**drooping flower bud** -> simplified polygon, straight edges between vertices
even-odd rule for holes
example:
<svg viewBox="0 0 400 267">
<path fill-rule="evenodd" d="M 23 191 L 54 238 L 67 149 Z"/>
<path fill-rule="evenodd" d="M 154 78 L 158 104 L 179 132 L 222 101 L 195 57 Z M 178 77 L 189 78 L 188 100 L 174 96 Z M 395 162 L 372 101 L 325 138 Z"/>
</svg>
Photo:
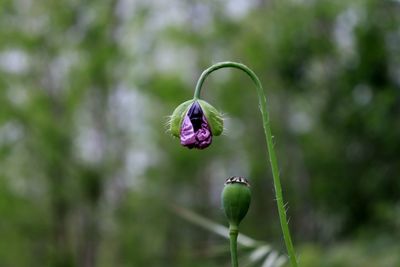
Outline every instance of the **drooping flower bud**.
<svg viewBox="0 0 400 267">
<path fill-rule="evenodd" d="M 226 180 L 224 188 L 221 195 L 222 205 L 229 223 L 232 227 L 238 227 L 240 223 L 247 213 L 250 205 L 251 200 L 251 196 L 250 185 L 246 178 L 240 177 L 231 177 Z"/>
<path fill-rule="evenodd" d="M 210 145 L 212 141 L 212 136 L 219 136 L 223 130 L 223 122 L 222 115 L 212 106 L 205 101 L 198 99 L 193 99 L 183 103 L 176 108 L 171 116 L 170 125 L 170 130 L 173 135 L 180 138 L 181 145 L 192 148 L 204 149 Z"/>
</svg>

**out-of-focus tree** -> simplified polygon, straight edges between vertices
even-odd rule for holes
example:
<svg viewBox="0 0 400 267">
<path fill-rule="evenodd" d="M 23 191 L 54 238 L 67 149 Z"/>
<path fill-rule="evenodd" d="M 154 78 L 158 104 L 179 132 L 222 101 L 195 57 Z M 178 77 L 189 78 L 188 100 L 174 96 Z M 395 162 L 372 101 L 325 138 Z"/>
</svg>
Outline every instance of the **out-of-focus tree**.
<svg viewBox="0 0 400 267">
<path fill-rule="evenodd" d="M 227 114 L 226 136 L 215 138 L 212 146 L 202 152 L 184 149 L 164 131 L 163 125 L 175 106 L 192 96 L 196 79 L 204 68 L 217 61 L 230 60 L 242 62 L 251 67 L 261 78 L 266 89 L 286 197 L 296 244 L 304 253 L 304 262 L 313 266 L 395 266 L 400 260 L 394 256 L 389 258 L 384 250 L 399 239 L 399 178 L 400 122 L 398 118 L 400 101 L 399 1 L 340 1 L 283 0 L 269 1 L 172 1 L 152 0 L 56 1 L 6 0 L 0 4 L 0 183 L 0 266 L 220 266 L 228 262 L 228 253 L 217 254 L 217 247 L 225 241 L 178 218 L 166 208 L 168 203 L 184 206 L 218 222 L 224 222 L 219 206 L 219 195 L 225 178 L 232 175 L 244 175 L 251 179 L 254 201 L 241 231 L 250 236 L 266 240 L 281 248 L 282 244 L 273 195 L 267 159 L 255 92 L 250 79 L 234 70 L 223 70 L 213 74 L 206 82 L 202 97 Z M 368 250 L 372 244 L 379 255 L 373 259 Z M 342 251 L 355 246 L 353 258 Z M 336 255 L 344 255 L 342 260 L 335 260 Z M 311 241 L 314 246 L 302 245 Z"/>
</svg>

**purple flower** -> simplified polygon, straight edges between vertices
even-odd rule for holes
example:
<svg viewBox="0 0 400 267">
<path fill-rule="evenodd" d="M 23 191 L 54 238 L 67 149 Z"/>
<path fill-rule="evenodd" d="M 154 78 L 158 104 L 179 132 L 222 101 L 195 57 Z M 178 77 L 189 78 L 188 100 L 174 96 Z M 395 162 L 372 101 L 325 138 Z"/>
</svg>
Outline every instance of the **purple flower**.
<svg viewBox="0 0 400 267">
<path fill-rule="evenodd" d="M 182 145 L 191 149 L 192 148 L 203 149 L 208 147 L 212 142 L 213 136 L 218 136 L 222 134 L 223 130 L 223 118 L 220 112 L 218 112 L 215 108 L 205 101 L 200 99 L 191 99 L 180 104 L 173 112 L 168 122 L 169 126 L 169 130 L 172 135 L 179 138 Z"/>
<path fill-rule="evenodd" d="M 198 101 L 194 101 L 187 113 L 184 117 L 181 127 L 180 132 L 180 141 L 182 145 L 187 147 L 191 149 L 192 148 L 204 149 L 210 145 L 212 141 L 212 133 L 208 122 Z"/>
</svg>

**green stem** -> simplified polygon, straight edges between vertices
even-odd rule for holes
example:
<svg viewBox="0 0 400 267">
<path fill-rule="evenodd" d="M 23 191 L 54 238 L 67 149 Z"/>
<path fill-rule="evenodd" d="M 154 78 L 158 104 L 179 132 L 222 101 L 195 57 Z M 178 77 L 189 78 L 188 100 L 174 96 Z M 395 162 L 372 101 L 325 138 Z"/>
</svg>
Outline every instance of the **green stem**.
<svg viewBox="0 0 400 267">
<path fill-rule="evenodd" d="M 230 247 L 231 257 L 232 267 L 238 267 L 237 248 L 237 247 L 238 228 L 230 226 L 229 230 L 230 242 Z"/>
<path fill-rule="evenodd" d="M 293 267 L 297 267 L 298 265 L 293 244 L 292 241 L 288 224 L 287 219 L 282 192 L 276 155 L 273 143 L 273 137 L 271 131 L 269 120 L 269 115 L 267 109 L 266 99 L 261 82 L 253 71 L 246 66 L 242 64 L 234 62 L 221 62 L 213 65 L 204 71 L 201 75 L 197 83 L 194 95 L 195 100 L 196 99 L 200 98 L 200 94 L 203 83 L 209 74 L 221 68 L 236 68 L 245 72 L 252 80 L 255 83 L 259 100 L 259 107 L 261 112 L 269 157 L 271 166 L 275 191 L 278 210 L 283 236 L 291 265 Z"/>
</svg>

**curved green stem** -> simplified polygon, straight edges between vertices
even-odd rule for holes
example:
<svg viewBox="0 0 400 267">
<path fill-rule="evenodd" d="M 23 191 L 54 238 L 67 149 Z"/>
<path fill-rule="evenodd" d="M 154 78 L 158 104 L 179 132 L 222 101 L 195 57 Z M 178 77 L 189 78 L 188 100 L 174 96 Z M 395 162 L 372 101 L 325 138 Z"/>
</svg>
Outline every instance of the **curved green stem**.
<svg viewBox="0 0 400 267">
<path fill-rule="evenodd" d="M 200 94 L 203 83 L 209 74 L 221 68 L 235 68 L 244 71 L 252 80 L 255 83 L 259 100 L 259 107 L 261 112 L 269 157 L 269 159 L 271 166 L 275 191 L 278 210 L 282 231 L 290 262 L 292 267 L 297 267 L 298 265 L 289 229 L 283 198 L 278 166 L 273 141 L 269 120 L 269 116 L 267 108 L 266 98 L 260 81 L 254 72 L 246 66 L 242 64 L 234 62 L 221 62 L 213 65 L 204 71 L 201 75 L 197 83 L 194 95 L 195 100 L 196 99 L 200 98 Z"/>
<path fill-rule="evenodd" d="M 238 267 L 237 249 L 237 245 L 238 229 L 235 227 L 230 226 L 229 230 L 230 242 L 230 247 L 231 257 L 232 267 Z"/>
</svg>

